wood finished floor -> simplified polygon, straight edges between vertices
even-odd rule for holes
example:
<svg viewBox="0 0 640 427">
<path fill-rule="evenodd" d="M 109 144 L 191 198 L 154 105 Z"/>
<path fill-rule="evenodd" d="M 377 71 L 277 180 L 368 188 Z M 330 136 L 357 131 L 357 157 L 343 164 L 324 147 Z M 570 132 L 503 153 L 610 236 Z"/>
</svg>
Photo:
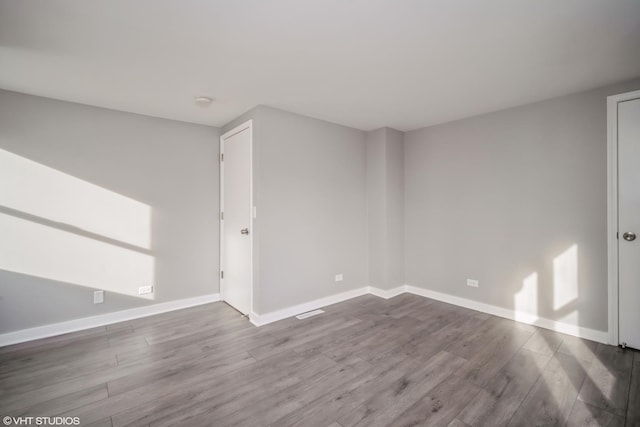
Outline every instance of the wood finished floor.
<svg viewBox="0 0 640 427">
<path fill-rule="evenodd" d="M 82 425 L 101 426 L 301 426 L 310 427 L 393 426 L 504 426 L 567 425 L 640 426 L 640 353 L 606 346 L 419 297 L 406 294 L 387 300 L 368 295 L 325 308 L 325 314 L 303 320 L 289 319 L 257 328 L 222 302 L 0 349 L 0 416 L 79 416 Z"/>
</svg>

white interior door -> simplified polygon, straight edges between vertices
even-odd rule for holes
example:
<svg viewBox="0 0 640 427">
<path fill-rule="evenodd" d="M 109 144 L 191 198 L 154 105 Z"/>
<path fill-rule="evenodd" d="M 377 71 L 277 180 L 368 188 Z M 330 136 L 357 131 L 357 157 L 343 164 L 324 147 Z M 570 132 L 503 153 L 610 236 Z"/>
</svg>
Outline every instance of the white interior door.
<svg viewBox="0 0 640 427">
<path fill-rule="evenodd" d="M 225 134 L 221 138 L 221 271 L 221 298 L 243 314 L 247 314 L 251 311 L 252 299 L 252 190 L 251 181 L 252 131 L 251 120 Z"/>
<path fill-rule="evenodd" d="M 635 348 L 640 349 L 640 99 L 634 99 L 618 103 L 618 222 L 619 284 L 618 295 L 619 343 Z"/>
</svg>

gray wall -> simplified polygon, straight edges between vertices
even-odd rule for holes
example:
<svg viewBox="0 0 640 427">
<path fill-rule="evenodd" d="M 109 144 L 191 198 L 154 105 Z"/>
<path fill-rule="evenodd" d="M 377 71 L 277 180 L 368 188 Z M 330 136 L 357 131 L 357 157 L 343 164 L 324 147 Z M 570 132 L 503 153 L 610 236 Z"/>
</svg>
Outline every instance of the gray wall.
<svg viewBox="0 0 640 427">
<path fill-rule="evenodd" d="M 607 330 L 606 166 L 606 96 L 640 88 L 640 80 L 409 132 L 405 136 L 405 220 L 406 280 L 408 284 L 507 308 L 516 308 L 516 295 L 523 290 L 524 280 L 537 272 L 537 311 L 539 317 L 564 321 L 599 330 Z M 554 302 L 554 292 L 571 292 L 566 287 L 559 290 L 558 270 L 554 280 L 554 259 L 557 268 L 567 259 L 561 255 L 577 244 L 577 294 L 559 308 Z M 466 286 L 466 278 L 479 279 L 480 287 L 476 289 Z"/>
<path fill-rule="evenodd" d="M 387 262 L 386 256 L 387 242 L 386 211 L 386 133 L 384 127 L 366 133 L 366 157 L 367 199 L 368 247 L 369 286 L 381 287 L 386 284 Z"/>
<path fill-rule="evenodd" d="M 380 289 L 390 289 L 404 285 L 404 133 L 387 127 L 366 133 L 367 167 L 367 201 L 369 284 Z"/>
<path fill-rule="evenodd" d="M 386 128 L 387 142 L 386 158 L 387 218 L 387 228 L 388 232 L 387 245 L 388 270 L 387 283 L 387 288 L 394 288 L 405 284 L 405 276 L 404 265 L 405 261 L 404 244 L 404 141 L 404 133 L 394 129 Z"/>
<path fill-rule="evenodd" d="M 368 133 L 267 107 L 257 107 L 225 127 L 224 131 L 245 120 L 254 119 L 254 196 L 259 215 L 255 223 L 255 312 L 262 314 L 369 284 L 387 289 L 405 283 L 512 309 L 523 294 L 524 280 L 537 273 L 536 312 L 539 316 L 606 331 L 606 96 L 640 88 L 640 80 L 618 85 L 405 133 L 386 128 Z M 210 128 L 0 91 L 0 148 L 151 206 L 152 216 L 152 246 L 147 252 L 154 259 L 155 300 L 107 292 L 105 305 L 91 304 L 92 287 L 82 283 L 67 283 L 31 274 L 0 270 L 0 333 L 148 304 L 218 292 L 218 129 Z M 559 308 L 553 299 L 559 289 L 553 266 L 574 244 L 577 249 L 577 293 Z M 104 238 L 73 229 L 73 224 L 57 224 L 0 206 L 0 216 L 16 218 L 100 241 Z M 479 289 L 465 286 L 465 278 L 480 279 Z M 344 282 L 333 282 L 336 273 L 344 273 Z"/>
<path fill-rule="evenodd" d="M 264 313 L 367 285 L 366 232 L 366 182 L 364 133 L 357 130 L 267 107 L 259 107 L 256 145 L 260 145 L 256 180 L 260 182 L 257 207 L 258 211 L 257 225 L 260 229 L 260 293 L 256 309 L 258 313 Z M 338 273 L 344 274 L 344 281 L 335 283 L 333 278 Z"/>
<path fill-rule="evenodd" d="M 257 218 L 254 225 L 255 274 L 254 279 L 254 312 L 262 314 L 367 285 L 366 177 L 365 140 L 361 131 L 268 107 L 260 106 L 223 128 L 223 132 L 247 119 L 254 119 L 254 202 L 257 208 Z M 344 274 L 344 282 L 334 282 L 334 276 L 339 273 Z"/>
<path fill-rule="evenodd" d="M 218 179 L 218 129 L 80 105 L 4 91 L 0 91 L 0 149 L 15 154 L 148 205 L 151 209 L 151 249 L 138 251 L 153 257 L 155 291 L 153 300 L 132 296 L 137 289 L 127 289 L 121 294 L 107 291 L 104 305 L 92 305 L 93 288 L 83 283 L 66 283 L 36 275 L 0 270 L 0 333 L 125 309 L 148 304 L 204 295 L 218 292 Z M 1 216 L 45 224 L 46 228 L 136 251 L 138 249 L 74 228 L 72 224 L 59 224 L 46 219 L 26 216 L 10 207 L 0 206 Z M 6 240 L 0 239 L 0 245 L 7 245 Z M 39 245 L 38 240 L 28 244 Z"/>
</svg>

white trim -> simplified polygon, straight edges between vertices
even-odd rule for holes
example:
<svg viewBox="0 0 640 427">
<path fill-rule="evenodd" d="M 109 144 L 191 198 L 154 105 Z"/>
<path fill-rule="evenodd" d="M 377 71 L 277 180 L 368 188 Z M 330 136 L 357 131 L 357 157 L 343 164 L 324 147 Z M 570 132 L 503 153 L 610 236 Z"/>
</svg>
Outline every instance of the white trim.
<svg viewBox="0 0 640 427">
<path fill-rule="evenodd" d="M 529 324 L 562 333 L 602 343 L 608 343 L 608 332 L 601 331 L 543 318 L 539 318 L 530 314 L 471 300 L 410 285 L 405 285 L 389 290 L 383 290 L 375 287 L 367 286 L 344 292 L 261 315 L 251 311 L 249 317 L 250 322 L 256 326 L 261 326 L 364 295 L 368 294 L 387 299 L 406 293 L 424 297 L 459 306 L 523 323 Z M 220 294 L 213 294 L 203 296 L 157 304 L 101 315 L 33 328 L 0 335 L 0 347 L 4 346 L 91 328 L 172 311 L 199 305 L 220 301 Z"/>
<path fill-rule="evenodd" d="M 602 343 L 607 343 L 608 334 L 604 331 L 600 331 L 566 323 L 538 317 L 527 313 L 519 312 L 509 309 L 475 301 L 418 287 L 409 285 L 405 285 L 406 292 L 462 307 L 501 317 L 522 323 L 529 324 L 562 333 Z"/>
<path fill-rule="evenodd" d="M 304 313 L 364 295 L 369 294 L 369 286 L 360 288 L 344 292 L 286 308 L 263 314 L 258 314 L 252 311 L 249 316 L 250 321 L 256 326 L 261 326 Z"/>
<path fill-rule="evenodd" d="M 384 290 L 379 288 L 368 286 L 368 293 L 385 299 L 389 299 L 402 294 L 406 292 L 406 287 L 407 286 L 403 285 L 389 290 Z"/>
<path fill-rule="evenodd" d="M 607 219 L 608 273 L 608 336 L 607 343 L 613 345 L 619 345 L 618 291 L 618 240 L 617 236 L 618 230 L 618 165 L 617 142 L 618 103 L 634 99 L 640 98 L 640 90 L 626 93 L 614 95 L 607 97 L 607 163 L 608 167 L 607 176 L 608 185 L 607 210 Z"/>
<path fill-rule="evenodd" d="M 130 320 L 154 315 L 196 306 L 220 301 L 220 294 L 216 293 L 202 296 L 161 303 L 115 312 L 36 327 L 8 333 L 0 334 L 0 347 L 64 334 Z"/>
<path fill-rule="evenodd" d="M 264 314 L 251 313 L 249 317 L 251 322 L 256 326 L 261 326 L 333 304 L 345 301 L 362 295 L 369 294 L 387 299 L 406 293 L 424 297 L 486 313 L 522 323 L 529 324 L 562 333 L 602 343 L 607 343 L 608 332 L 591 329 L 566 323 L 538 317 L 530 314 L 467 299 L 410 285 L 404 285 L 390 290 L 384 290 L 369 286 L 356 289 L 272 312 Z"/>
<path fill-rule="evenodd" d="M 250 261 L 251 269 L 249 291 L 250 291 L 249 312 L 244 314 L 249 314 L 253 312 L 254 302 L 254 265 L 253 261 L 254 251 L 254 213 L 256 209 L 254 205 L 253 188 L 253 120 L 250 119 L 220 136 L 220 158 L 218 159 L 220 166 L 220 186 L 219 190 L 220 198 L 219 202 L 220 208 L 220 213 L 218 214 L 219 224 L 220 241 L 219 252 L 220 259 L 219 260 L 220 270 L 224 272 L 223 256 L 224 258 L 224 223 L 221 213 L 224 212 L 224 161 L 221 160 L 224 153 L 224 141 L 248 128 L 250 141 L 249 144 L 249 165 L 250 201 L 249 224 L 250 252 Z M 224 300 L 224 279 L 219 276 L 220 290 L 221 299 Z"/>
<path fill-rule="evenodd" d="M 317 309 L 312 311 L 295 316 L 297 319 L 301 320 L 318 315 L 325 313 L 325 311 L 321 309 Z"/>
</svg>

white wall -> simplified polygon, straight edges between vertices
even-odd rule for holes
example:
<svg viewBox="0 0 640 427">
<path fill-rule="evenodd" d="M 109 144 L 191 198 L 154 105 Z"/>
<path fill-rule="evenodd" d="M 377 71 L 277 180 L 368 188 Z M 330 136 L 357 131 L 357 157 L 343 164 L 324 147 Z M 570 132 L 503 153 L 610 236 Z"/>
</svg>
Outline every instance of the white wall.
<svg viewBox="0 0 640 427">
<path fill-rule="evenodd" d="M 606 96 L 640 88 L 640 80 L 626 83 L 409 132 L 405 136 L 405 227 L 406 279 L 408 284 L 510 309 L 529 311 L 538 316 L 603 331 L 607 330 L 606 151 Z M 466 278 L 479 279 L 480 288 L 466 287 Z"/>
<path fill-rule="evenodd" d="M 0 332 L 7 332 L 155 303 L 210 294 L 218 292 L 218 129 L 120 112 L 4 91 L 0 91 L 0 162 L 4 167 L 0 174 L 0 227 L 3 231 L 0 249 Z M 92 305 L 93 289 L 106 289 L 105 304 Z M 137 286 L 154 284 L 155 292 L 152 296 L 138 297 Z M 15 171 L 9 175 L 8 164 L 15 165 Z"/>
</svg>

